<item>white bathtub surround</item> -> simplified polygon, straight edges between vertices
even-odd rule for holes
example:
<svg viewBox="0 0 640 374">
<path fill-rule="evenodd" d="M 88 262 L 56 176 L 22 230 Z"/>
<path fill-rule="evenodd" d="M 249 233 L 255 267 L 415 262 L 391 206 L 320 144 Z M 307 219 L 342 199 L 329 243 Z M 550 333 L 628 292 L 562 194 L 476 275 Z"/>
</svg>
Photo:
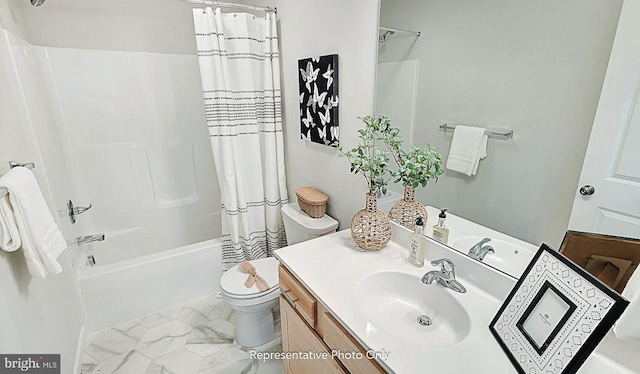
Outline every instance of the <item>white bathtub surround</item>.
<svg viewBox="0 0 640 374">
<path fill-rule="evenodd" d="M 58 189 L 57 202 L 65 203 L 68 197 L 82 205 L 92 203 L 93 209 L 79 217 L 76 225 L 67 224 L 68 218 L 60 219 L 71 230 L 83 229 L 68 238 L 93 233 L 105 233 L 106 240 L 87 247 L 99 265 L 110 264 L 219 237 L 221 233 L 220 212 L 220 199 L 206 123 L 196 56 L 164 53 L 148 53 L 48 47 L 36 47 L 33 61 L 43 72 L 42 91 L 50 95 L 52 112 L 49 116 L 51 136 L 59 136 L 63 147 L 56 156 L 63 158 L 70 171 L 66 182 L 74 188 Z"/>
<path fill-rule="evenodd" d="M 63 269 L 57 258 L 67 246 L 63 236 L 51 214 L 37 180 L 29 169 L 22 167 L 16 167 L 0 176 L 0 199 L 4 200 L 0 205 L 2 211 L 0 223 L 3 227 L 3 233 L 18 233 L 19 237 L 6 238 L 2 241 L 12 244 L 1 249 L 11 252 L 22 246 L 28 269 L 32 276 L 39 278 L 44 278 L 49 274 L 59 274 Z"/>
<path fill-rule="evenodd" d="M 222 242 L 218 238 L 183 247 L 152 254 L 129 260 L 107 265 L 90 267 L 86 265 L 82 253 L 78 260 L 79 266 L 78 277 L 79 287 L 88 316 L 87 329 L 89 333 L 94 332 L 138 318 L 139 324 L 147 328 L 152 328 L 167 322 L 178 319 L 192 327 L 204 322 L 197 313 L 173 308 L 178 304 L 185 303 L 219 291 L 219 280 L 222 273 Z M 164 310 L 159 315 L 154 314 L 160 310 Z"/>
<path fill-rule="evenodd" d="M 288 202 L 286 183 L 282 126 L 280 79 L 280 65 L 275 13 L 266 13 L 265 17 L 257 17 L 244 13 L 226 13 L 208 8 L 193 10 L 196 38 L 208 128 L 222 196 L 223 259 L 225 270 L 242 261 L 270 256 L 275 249 L 286 246 L 286 238 L 280 208 Z"/>
<path fill-rule="evenodd" d="M 283 373 L 284 369 L 281 361 L 258 362 L 251 359 L 249 353 L 237 348 L 233 343 L 235 337 L 233 319 L 230 307 L 216 295 L 211 295 L 180 306 L 116 326 L 92 335 L 83 355 L 81 374 L 90 374 L 124 373 L 131 374 L 176 373 L 185 374 L 208 373 L 252 373 L 267 374 Z M 188 325 L 185 321 L 191 322 L 194 326 Z"/>
</svg>

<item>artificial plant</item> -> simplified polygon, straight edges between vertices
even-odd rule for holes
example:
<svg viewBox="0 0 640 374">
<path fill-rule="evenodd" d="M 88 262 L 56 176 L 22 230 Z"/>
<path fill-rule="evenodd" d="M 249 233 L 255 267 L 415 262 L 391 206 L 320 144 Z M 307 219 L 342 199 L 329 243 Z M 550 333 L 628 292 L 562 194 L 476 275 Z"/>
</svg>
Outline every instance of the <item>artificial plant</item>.
<svg viewBox="0 0 640 374">
<path fill-rule="evenodd" d="M 415 189 L 419 186 L 426 187 L 429 180 L 433 179 L 437 181 L 438 177 L 445 171 L 442 167 L 442 157 L 433 146 L 426 144 L 425 147 L 411 146 L 408 153 L 402 149 L 402 140 L 399 129 L 392 127 L 388 118 L 383 116 L 379 128 L 379 140 L 386 145 L 398 166 L 397 170 L 390 172 L 394 179 L 394 183 L 401 182 L 404 187 L 411 187 Z"/>
<path fill-rule="evenodd" d="M 366 126 L 358 131 L 360 142 L 356 147 L 346 152 L 341 146 L 337 148 L 341 157 L 346 157 L 351 164 L 350 171 L 355 174 L 360 174 L 365 178 L 368 188 L 370 194 L 387 193 L 387 185 L 392 176 L 389 173 L 389 159 L 390 152 L 378 149 L 378 143 L 382 138 L 382 130 L 388 128 L 389 124 L 389 119 L 385 117 L 378 117 L 366 116 L 364 117 L 358 117 Z"/>
</svg>

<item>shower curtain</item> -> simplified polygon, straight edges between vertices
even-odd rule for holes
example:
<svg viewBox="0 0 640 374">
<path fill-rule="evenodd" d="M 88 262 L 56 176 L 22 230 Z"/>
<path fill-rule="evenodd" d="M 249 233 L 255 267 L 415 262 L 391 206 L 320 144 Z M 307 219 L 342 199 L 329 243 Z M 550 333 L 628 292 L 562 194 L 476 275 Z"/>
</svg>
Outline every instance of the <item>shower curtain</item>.
<svg viewBox="0 0 640 374">
<path fill-rule="evenodd" d="M 242 261 L 271 256 L 274 250 L 287 245 L 281 213 L 281 206 L 288 203 L 287 196 L 284 160 L 281 110 L 280 67 L 275 14 L 269 13 L 262 17 L 244 13 L 223 13 L 218 9 L 206 8 L 193 10 L 197 50 L 201 75 L 206 115 L 215 164 L 222 195 L 223 263 L 225 270 Z"/>
</svg>

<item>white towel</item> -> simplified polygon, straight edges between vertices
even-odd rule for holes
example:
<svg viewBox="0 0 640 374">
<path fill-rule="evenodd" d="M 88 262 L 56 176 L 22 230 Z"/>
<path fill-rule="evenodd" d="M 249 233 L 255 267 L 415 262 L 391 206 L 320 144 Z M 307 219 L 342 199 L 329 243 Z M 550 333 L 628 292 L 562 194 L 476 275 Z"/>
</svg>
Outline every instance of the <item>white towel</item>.
<svg viewBox="0 0 640 374">
<path fill-rule="evenodd" d="M 633 342 L 640 342 L 640 271 L 636 270 L 629 280 L 621 295 L 631 302 L 616 323 L 614 327 L 614 332 L 617 338 Z"/>
<path fill-rule="evenodd" d="M 22 246 L 28 269 L 33 277 L 45 278 L 47 273 L 56 274 L 62 272 L 62 268 L 56 259 L 66 247 L 66 242 L 51 214 L 35 177 L 28 169 L 21 167 L 15 167 L 0 177 L 0 188 L 6 188 L 8 193 L 0 202 L 0 222 L 3 226 L 2 230 L 5 237 L 2 242 L 2 248 L 6 251 L 13 251 Z M 14 223 L 19 234 L 17 237 L 12 223 Z M 11 237 L 7 239 L 7 233 Z"/>
<path fill-rule="evenodd" d="M 485 128 L 456 125 L 454 132 L 451 147 L 447 161 L 446 168 L 469 176 L 476 175 L 480 159 L 486 158 L 487 140 L 488 139 Z"/>
<path fill-rule="evenodd" d="M 17 225 L 11 204 L 9 200 L 9 196 L 6 189 L 2 188 L 0 190 L 0 231 L 2 235 L 0 242 L 0 249 L 9 252 L 15 251 L 20 248 L 21 242 Z"/>
</svg>

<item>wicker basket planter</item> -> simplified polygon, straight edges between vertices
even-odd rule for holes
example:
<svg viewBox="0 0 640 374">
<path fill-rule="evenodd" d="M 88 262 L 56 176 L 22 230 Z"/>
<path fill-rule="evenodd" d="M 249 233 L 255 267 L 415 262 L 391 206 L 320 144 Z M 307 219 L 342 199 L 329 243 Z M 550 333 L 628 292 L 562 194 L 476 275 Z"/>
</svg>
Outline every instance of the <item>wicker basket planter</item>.
<svg viewBox="0 0 640 374">
<path fill-rule="evenodd" d="M 365 207 L 357 212 L 353 217 L 351 221 L 351 235 L 356 244 L 362 249 L 376 251 L 384 247 L 389 241 L 391 237 L 391 226 L 386 214 L 377 208 L 377 197 L 375 193 L 366 193 L 366 203 Z"/>
<path fill-rule="evenodd" d="M 388 215 L 389 219 L 398 223 L 407 228 L 414 229 L 417 217 L 422 217 L 425 223 L 427 220 L 427 212 L 424 206 L 419 201 L 415 200 L 415 189 L 410 186 L 405 186 L 404 191 L 404 198 L 396 202 L 389 211 Z"/>
</svg>

